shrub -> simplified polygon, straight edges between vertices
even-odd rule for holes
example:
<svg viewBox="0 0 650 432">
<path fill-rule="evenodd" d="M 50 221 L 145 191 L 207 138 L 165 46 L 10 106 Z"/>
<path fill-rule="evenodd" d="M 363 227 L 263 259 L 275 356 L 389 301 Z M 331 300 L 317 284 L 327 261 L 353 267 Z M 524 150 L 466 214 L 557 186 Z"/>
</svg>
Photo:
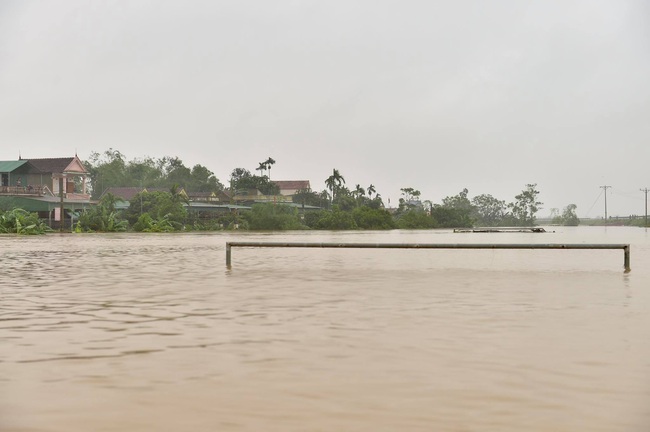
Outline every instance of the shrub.
<svg viewBox="0 0 650 432">
<path fill-rule="evenodd" d="M 421 210 L 412 210 L 402 214 L 397 221 L 397 224 L 400 229 L 425 229 L 436 228 L 437 226 L 436 220 L 423 211 Z"/>
<path fill-rule="evenodd" d="M 43 234 L 51 230 L 48 226 L 39 219 L 37 213 L 31 213 L 23 209 L 17 208 L 0 214 L 0 233 L 13 233 L 27 235 Z"/>
<path fill-rule="evenodd" d="M 317 221 L 316 226 L 317 229 L 334 230 L 339 230 L 358 229 L 357 225 L 351 213 L 341 211 L 338 206 L 335 206 L 331 212 L 324 212 L 321 218 Z"/>
<path fill-rule="evenodd" d="M 396 228 L 396 224 L 389 212 L 384 209 L 374 209 L 366 206 L 362 206 L 353 210 L 352 215 L 357 226 L 360 229 L 387 230 Z"/>
<path fill-rule="evenodd" d="M 257 204 L 252 207 L 252 211 L 250 215 L 249 224 L 250 229 L 255 230 L 289 230 L 304 229 L 305 227 L 301 222 L 296 208 L 284 205 L 267 203 L 269 204 Z"/>
</svg>

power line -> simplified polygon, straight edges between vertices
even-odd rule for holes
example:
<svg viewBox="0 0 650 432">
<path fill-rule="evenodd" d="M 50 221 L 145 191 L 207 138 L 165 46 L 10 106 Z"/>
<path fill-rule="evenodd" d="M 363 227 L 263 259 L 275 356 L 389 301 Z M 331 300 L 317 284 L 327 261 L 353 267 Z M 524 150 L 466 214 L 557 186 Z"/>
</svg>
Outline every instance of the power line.
<svg viewBox="0 0 650 432">
<path fill-rule="evenodd" d="M 588 217 L 590 212 L 598 201 L 600 197 L 603 193 L 602 191 L 601 191 L 595 200 L 592 205 L 587 212 L 585 216 L 586 217 Z"/>
<path fill-rule="evenodd" d="M 603 189 L 604 189 L 605 203 L 605 223 L 607 223 L 607 198 L 606 200 L 607 195 L 606 193 L 608 188 L 610 188 L 613 186 L 604 185 L 599 187 Z"/>
</svg>

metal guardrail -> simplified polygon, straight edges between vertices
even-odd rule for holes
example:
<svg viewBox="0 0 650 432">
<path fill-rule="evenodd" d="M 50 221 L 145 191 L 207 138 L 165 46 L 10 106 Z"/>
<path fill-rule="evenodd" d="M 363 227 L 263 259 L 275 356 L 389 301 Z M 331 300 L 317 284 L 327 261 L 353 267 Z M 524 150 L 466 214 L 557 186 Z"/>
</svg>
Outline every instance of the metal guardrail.
<svg viewBox="0 0 650 432">
<path fill-rule="evenodd" d="M 281 242 L 226 242 L 226 266 L 230 269 L 232 258 L 232 247 L 270 248 L 345 248 L 368 249 L 553 249 L 576 250 L 595 249 L 599 250 L 606 249 L 624 249 L 624 268 L 626 273 L 631 271 L 630 264 L 630 244 L 465 244 L 463 243 L 457 244 L 401 243 L 303 243 Z"/>
</svg>

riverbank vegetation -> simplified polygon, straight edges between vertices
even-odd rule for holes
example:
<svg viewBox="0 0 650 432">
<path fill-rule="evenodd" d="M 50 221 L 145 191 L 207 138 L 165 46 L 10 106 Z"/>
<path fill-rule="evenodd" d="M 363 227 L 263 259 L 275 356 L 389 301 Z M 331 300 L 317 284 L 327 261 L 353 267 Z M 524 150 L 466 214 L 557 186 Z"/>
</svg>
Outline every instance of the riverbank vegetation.
<svg viewBox="0 0 650 432">
<path fill-rule="evenodd" d="M 206 167 L 199 164 L 188 168 L 178 157 L 149 158 L 129 160 L 119 151 L 111 149 L 101 154 L 94 152 L 85 164 L 90 173 L 89 180 L 93 199 L 99 200 L 97 204 L 83 211 L 73 227 L 75 232 L 161 232 L 219 230 L 235 229 L 244 230 L 373 230 L 531 226 L 537 223 L 536 216 L 542 205 L 536 183 L 527 184 L 510 203 L 485 193 L 471 197 L 467 188 L 454 195 L 445 197 L 439 204 L 424 198 L 419 190 L 413 187 L 402 187 L 398 207 L 387 209 L 382 197 L 373 184 L 365 187 L 358 183 L 350 188 L 342 172 L 336 169 L 322 183 L 324 187 L 320 190 L 300 189 L 293 194 L 292 202 L 242 203 L 241 196 L 257 190 L 263 196 L 278 196 L 279 188 L 271 179 L 271 168 L 277 162 L 270 157 L 259 163 L 255 174 L 248 169 L 239 167 L 232 170 L 226 186 Z M 220 193 L 230 202 L 219 201 L 223 206 L 220 213 L 193 210 L 187 192 Z M 552 209 L 552 224 L 577 225 L 576 206 L 570 203 L 561 213 L 556 209 Z M 118 209 L 119 199 L 104 190 L 121 187 L 139 188 L 139 192 L 131 198 L 125 210 L 123 201 Z M 0 229 L 19 231 L 28 225 L 31 230 L 40 230 L 43 225 L 36 225 L 32 222 L 19 222 L 19 227 L 11 226 Z M 24 214 L 13 213 L 3 217 L 7 220 L 26 218 Z"/>
<path fill-rule="evenodd" d="M 37 213 L 31 213 L 25 210 L 19 208 L 15 208 L 4 212 L 0 211 L 0 234 L 17 234 L 26 235 L 43 234 L 52 230 L 44 222 L 39 219 Z"/>
</svg>

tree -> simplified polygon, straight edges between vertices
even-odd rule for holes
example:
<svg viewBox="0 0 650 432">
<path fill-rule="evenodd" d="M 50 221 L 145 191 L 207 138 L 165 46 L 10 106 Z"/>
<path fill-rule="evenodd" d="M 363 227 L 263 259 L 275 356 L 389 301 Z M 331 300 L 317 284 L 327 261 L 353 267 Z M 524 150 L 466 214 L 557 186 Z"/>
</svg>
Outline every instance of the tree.
<svg viewBox="0 0 650 432">
<path fill-rule="evenodd" d="M 359 229 L 378 230 L 384 230 L 396 228 L 396 224 L 390 213 L 384 209 L 375 209 L 365 206 L 355 208 L 352 212 L 353 219 Z"/>
<path fill-rule="evenodd" d="M 327 212 L 316 222 L 315 226 L 317 229 L 334 230 L 341 230 L 356 229 L 358 228 L 354 219 L 351 213 L 343 211 L 337 206 L 334 206 L 331 212 Z"/>
<path fill-rule="evenodd" d="M 515 196 L 516 201 L 507 205 L 511 210 L 514 222 L 519 226 L 533 226 L 536 220 L 535 215 L 543 203 L 537 200 L 537 196 L 539 195 L 539 191 L 535 189 L 537 185 L 535 184 L 527 184 L 525 189 L 519 194 Z"/>
<path fill-rule="evenodd" d="M 374 209 L 378 209 L 383 208 L 385 207 L 382 199 L 380 194 L 376 194 L 374 198 L 371 199 L 366 202 L 366 206 L 367 206 Z"/>
<path fill-rule="evenodd" d="M 249 191 L 254 190 L 258 190 L 265 195 L 275 195 L 279 193 L 279 187 L 274 183 L 270 181 L 269 177 L 253 175 L 250 171 L 244 168 L 235 168 L 231 174 L 231 193 L 234 195 L 248 194 Z"/>
<path fill-rule="evenodd" d="M 407 188 L 402 188 L 400 189 L 402 193 L 403 197 L 403 198 L 406 202 L 410 202 L 415 200 L 419 201 L 419 197 L 422 193 L 418 190 L 409 187 Z"/>
<path fill-rule="evenodd" d="M 449 208 L 452 208 L 470 213 L 472 212 L 473 208 L 472 204 L 468 198 L 468 189 L 464 188 L 460 193 L 454 196 L 448 196 L 442 199 L 442 205 Z"/>
<path fill-rule="evenodd" d="M 88 161 L 84 163 L 90 174 L 90 182 L 92 197 L 96 199 L 102 194 L 104 190 L 110 187 L 130 186 L 128 178 L 126 174 L 126 167 L 125 156 L 119 151 L 110 148 L 102 154 L 96 152 L 92 152 Z"/>
<path fill-rule="evenodd" d="M 325 189 L 318 194 L 319 198 L 319 206 L 322 208 L 327 208 L 329 203 L 331 203 L 332 198 L 328 191 Z"/>
<path fill-rule="evenodd" d="M 267 166 L 265 162 L 260 162 L 258 168 L 255 169 L 258 171 L 260 171 L 260 175 L 264 175 L 264 172 L 267 168 Z"/>
<path fill-rule="evenodd" d="M 355 197 L 357 203 L 357 207 L 359 205 L 359 201 L 365 196 L 365 189 L 360 186 L 360 184 L 357 184 L 353 193 Z"/>
<path fill-rule="evenodd" d="M 326 187 L 331 190 L 332 203 L 337 196 L 338 191 L 345 182 L 344 178 L 337 169 L 333 169 L 333 174 L 325 180 Z"/>
<path fill-rule="evenodd" d="M 551 223 L 555 224 L 567 226 L 579 226 L 580 221 L 576 213 L 577 206 L 574 204 L 570 204 L 565 207 L 561 215 L 558 215 L 557 208 Z"/>
<path fill-rule="evenodd" d="M 430 216 L 422 209 L 411 209 L 411 210 L 397 216 L 397 224 L 400 229 L 427 229 L 436 228 L 437 226 L 436 220 Z"/>
<path fill-rule="evenodd" d="M 253 205 L 249 220 L 249 228 L 255 230 L 296 230 L 305 228 L 300 222 L 297 209 L 286 205 L 278 205 L 270 203 L 258 204 Z"/>
<path fill-rule="evenodd" d="M 165 157 L 161 160 L 165 176 L 164 182 L 160 186 L 164 188 L 170 188 L 174 185 L 177 185 L 185 189 L 188 189 L 190 184 L 191 172 L 190 168 L 186 167 L 182 161 L 182 160 L 177 157 Z"/>
<path fill-rule="evenodd" d="M 372 184 L 370 184 L 367 189 L 367 191 L 369 198 L 372 198 L 372 193 L 373 195 L 376 191 L 375 186 Z"/>
<path fill-rule="evenodd" d="M 474 213 L 477 219 L 477 223 L 481 226 L 498 226 L 502 224 L 506 213 L 506 206 L 505 201 L 496 199 L 491 194 L 482 194 L 473 198 L 471 202 L 474 209 Z"/>
<path fill-rule="evenodd" d="M 341 186 L 337 188 L 336 196 L 334 202 L 341 210 L 346 211 L 350 211 L 356 207 L 357 207 L 357 201 L 355 198 L 354 193 L 344 186 Z"/>
<path fill-rule="evenodd" d="M 191 191 L 202 192 L 215 192 L 223 190 L 223 185 L 217 178 L 211 170 L 201 165 L 197 164 L 192 167 L 190 180 L 187 188 Z"/>
<path fill-rule="evenodd" d="M 275 160 L 270 157 L 264 162 L 264 163 L 268 171 L 268 177 L 269 181 L 271 177 L 270 171 L 271 173 L 271 168 L 276 162 Z"/>
<path fill-rule="evenodd" d="M 313 192 L 309 189 L 300 189 L 294 194 L 292 199 L 294 203 L 303 205 L 317 206 L 321 206 L 321 198 L 319 194 L 315 192 Z"/>
<path fill-rule="evenodd" d="M 126 231 L 128 225 L 127 221 L 122 218 L 115 208 L 115 204 L 118 199 L 112 194 L 107 192 L 101 199 L 97 205 L 88 209 L 81 214 L 77 223 L 76 232 L 115 232 Z"/>
<path fill-rule="evenodd" d="M 102 154 L 93 152 L 85 165 L 90 173 L 90 186 L 93 198 L 97 199 L 108 187 L 130 187 L 137 186 L 148 187 L 169 188 L 176 184 L 187 190 L 206 192 L 222 190 L 223 186 L 210 170 L 200 165 L 195 165 L 191 170 L 177 157 L 165 157 L 158 159 L 147 157 L 143 159 L 136 159 L 127 162 L 125 156 L 118 151 L 110 149 Z"/>
<path fill-rule="evenodd" d="M 473 226 L 473 220 L 470 213 L 467 211 L 462 209 L 449 206 L 435 204 L 431 210 L 431 218 L 436 221 L 436 225 L 442 228 L 468 228 Z"/>
<path fill-rule="evenodd" d="M 180 197 L 169 192 L 150 192 L 142 191 L 134 196 L 130 203 L 130 207 L 125 211 L 125 216 L 128 220 L 135 230 L 143 231 L 147 226 L 136 226 L 142 215 L 148 214 L 152 221 L 167 221 L 178 230 L 182 229 L 187 217 L 187 212 Z"/>
<path fill-rule="evenodd" d="M 130 186 L 138 185 L 144 187 L 160 187 L 165 180 L 165 175 L 162 170 L 162 164 L 151 158 L 148 157 L 143 159 L 136 159 L 126 164 L 126 182 Z"/>
<path fill-rule="evenodd" d="M 405 212 L 415 209 L 423 209 L 422 205 L 419 199 L 421 192 L 411 187 L 401 188 L 402 196 L 399 200 L 399 205 L 397 210 L 397 214 L 399 215 Z"/>
</svg>

